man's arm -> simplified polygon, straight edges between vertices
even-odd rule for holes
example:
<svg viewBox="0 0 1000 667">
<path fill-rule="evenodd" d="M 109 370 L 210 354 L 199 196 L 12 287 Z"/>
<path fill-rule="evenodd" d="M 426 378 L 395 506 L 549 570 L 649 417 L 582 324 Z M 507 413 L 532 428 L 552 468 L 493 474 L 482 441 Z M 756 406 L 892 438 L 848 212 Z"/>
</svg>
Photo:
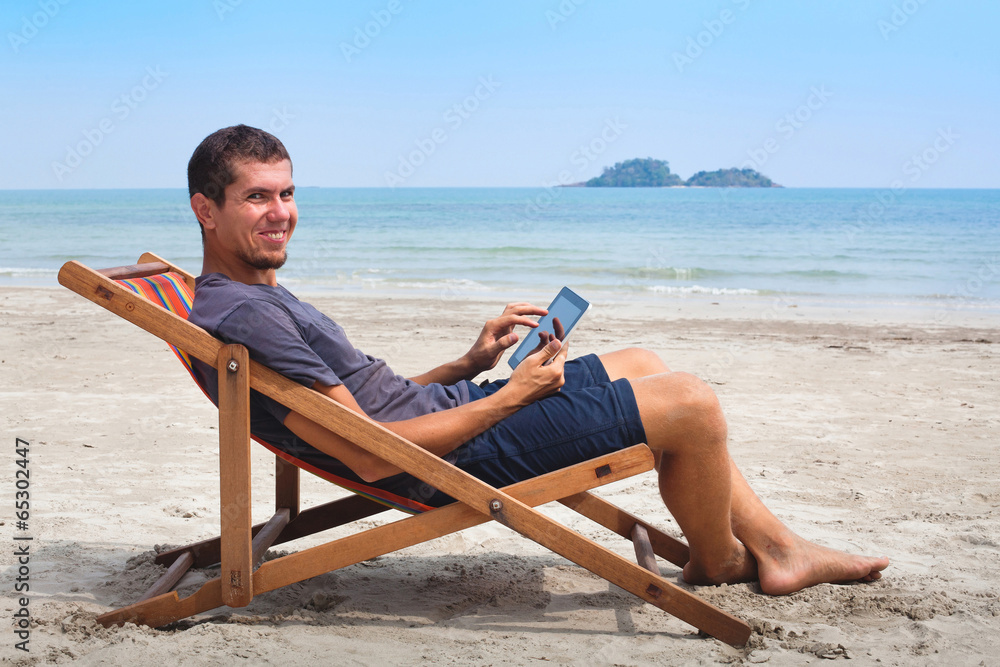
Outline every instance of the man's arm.
<svg viewBox="0 0 1000 667">
<path fill-rule="evenodd" d="M 402 421 L 381 423 L 389 430 L 438 456 L 444 456 L 523 407 L 560 389 L 564 381 L 563 370 L 568 348 L 557 341 L 552 342 L 520 363 L 505 386 L 489 396 L 458 407 Z M 364 481 L 371 482 L 402 472 L 398 467 L 381 459 L 293 410 L 283 424 L 297 436 L 317 449 L 341 461 Z M 328 386 L 317 383 L 313 388 L 359 414 L 365 414 L 345 385 Z M 552 364 L 543 364 L 554 356 Z"/>
<path fill-rule="evenodd" d="M 532 315 L 541 316 L 547 314 L 547 310 L 528 303 L 513 303 L 506 306 L 500 317 L 487 321 L 472 348 L 461 358 L 409 379 L 422 385 L 437 383 L 448 385 L 457 383 L 461 380 L 471 380 L 481 373 L 494 368 L 505 351 L 518 342 L 518 335 L 512 331 L 517 324 L 536 328 L 537 322 L 528 316 Z"/>
</svg>

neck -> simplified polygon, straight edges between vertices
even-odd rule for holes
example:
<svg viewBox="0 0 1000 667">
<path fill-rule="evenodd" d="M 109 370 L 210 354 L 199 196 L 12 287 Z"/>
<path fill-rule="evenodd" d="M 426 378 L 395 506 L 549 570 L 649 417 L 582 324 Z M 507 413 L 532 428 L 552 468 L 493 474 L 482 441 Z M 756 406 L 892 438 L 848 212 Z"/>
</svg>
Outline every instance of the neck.
<svg viewBox="0 0 1000 667">
<path fill-rule="evenodd" d="M 261 270 L 257 269 L 236 258 L 220 258 L 206 248 L 203 259 L 202 276 L 211 273 L 221 273 L 236 282 L 247 284 L 265 284 L 273 287 L 277 285 L 275 269 Z"/>
</svg>

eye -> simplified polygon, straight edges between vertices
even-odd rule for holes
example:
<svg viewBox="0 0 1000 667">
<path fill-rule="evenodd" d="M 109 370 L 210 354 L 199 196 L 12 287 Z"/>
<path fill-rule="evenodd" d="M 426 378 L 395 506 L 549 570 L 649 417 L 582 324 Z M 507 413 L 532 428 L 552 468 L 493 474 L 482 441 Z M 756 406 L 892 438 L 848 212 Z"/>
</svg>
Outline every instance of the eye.
<svg viewBox="0 0 1000 667">
<path fill-rule="evenodd" d="M 294 191 L 288 190 L 281 192 L 281 197 L 285 199 L 289 199 L 293 197 Z"/>
<path fill-rule="evenodd" d="M 264 196 L 263 195 L 259 193 L 253 193 L 249 195 L 248 194 L 248 199 L 260 199 Z"/>
</svg>

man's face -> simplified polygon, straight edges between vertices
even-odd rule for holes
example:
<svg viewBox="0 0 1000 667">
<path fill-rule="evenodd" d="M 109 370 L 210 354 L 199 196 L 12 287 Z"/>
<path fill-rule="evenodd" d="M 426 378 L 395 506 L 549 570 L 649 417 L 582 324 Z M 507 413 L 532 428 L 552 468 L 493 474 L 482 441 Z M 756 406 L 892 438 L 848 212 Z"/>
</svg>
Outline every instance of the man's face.
<svg viewBox="0 0 1000 667">
<path fill-rule="evenodd" d="M 247 265 L 261 271 L 281 268 L 287 258 L 286 248 L 297 222 L 297 208 L 293 197 L 294 189 L 291 164 L 288 160 L 268 163 L 245 162 L 232 165 L 238 177 L 225 189 L 225 199 L 223 207 L 214 207 L 215 231 L 222 248 Z"/>
</svg>

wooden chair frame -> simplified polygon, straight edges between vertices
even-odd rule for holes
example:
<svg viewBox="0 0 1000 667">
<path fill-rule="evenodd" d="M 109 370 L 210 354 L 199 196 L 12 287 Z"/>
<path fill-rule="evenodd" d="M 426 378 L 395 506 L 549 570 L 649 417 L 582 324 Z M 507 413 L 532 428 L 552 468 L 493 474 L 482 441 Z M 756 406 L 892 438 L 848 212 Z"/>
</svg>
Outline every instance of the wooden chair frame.
<svg viewBox="0 0 1000 667">
<path fill-rule="evenodd" d="M 59 283 L 197 358 L 216 367 L 219 374 L 219 447 L 221 498 L 221 536 L 160 554 L 155 560 L 169 569 L 138 602 L 102 615 L 97 620 L 106 626 L 132 622 L 156 627 L 221 606 L 243 607 L 259 594 L 491 520 L 497 521 L 712 636 L 737 647 L 747 643 L 750 626 L 660 576 L 656 555 L 682 567 L 688 559 L 688 546 L 588 491 L 599 486 L 650 470 L 654 466 L 651 452 L 644 444 L 498 490 L 327 397 L 250 360 L 245 346 L 224 344 L 200 328 L 122 286 L 116 280 L 176 272 L 194 289 L 194 276 L 148 252 L 134 265 L 96 271 L 72 260 L 59 271 Z M 389 508 L 358 495 L 299 512 L 299 469 L 278 457 L 276 472 L 276 512 L 265 524 L 251 525 L 249 397 L 250 387 L 265 394 L 458 500 L 453 504 L 395 521 L 259 564 L 269 547 L 384 511 Z M 641 567 L 532 508 L 556 500 L 632 541 Z M 197 591 L 182 599 L 172 589 L 190 567 L 222 563 L 220 576 L 203 584 Z"/>
</svg>

